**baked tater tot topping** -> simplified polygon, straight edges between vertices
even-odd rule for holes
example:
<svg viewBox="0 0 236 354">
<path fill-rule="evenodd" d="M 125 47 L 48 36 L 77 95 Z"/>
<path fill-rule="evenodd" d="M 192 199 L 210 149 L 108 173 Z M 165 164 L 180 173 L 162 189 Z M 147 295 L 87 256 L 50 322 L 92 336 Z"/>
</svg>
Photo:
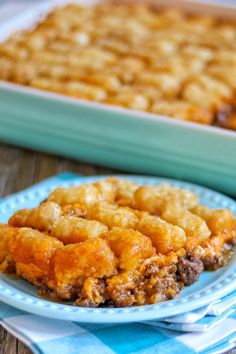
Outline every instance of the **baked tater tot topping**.
<svg viewBox="0 0 236 354">
<path fill-rule="evenodd" d="M 213 125 L 228 129 L 236 130 L 236 100 L 235 96 L 236 82 L 236 58 L 235 53 L 236 21 L 203 15 L 192 15 L 176 9 L 163 10 L 157 6 L 121 3 L 117 4 L 113 2 L 89 7 L 72 4 L 55 8 L 32 28 L 14 34 L 0 44 L 0 80 L 3 80 L 80 99 L 98 102 L 104 104 L 124 107 L 128 109 L 142 111 L 188 122 L 193 122 L 206 125 Z M 128 199 L 121 192 L 120 205 L 127 205 Z M 69 196 L 62 196 L 61 202 L 68 201 Z M 114 200 L 111 192 L 108 202 Z M 57 191 L 51 200 L 55 201 Z M 107 186 L 107 192 L 111 186 Z"/>
<path fill-rule="evenodd" d="M 60 301 L 73 301 L 76 306 L 96 307 L 101 306 L 112 306 L 117 307 L 138 306 L 166 301 L 178 296 L 184 286 L 189 286 L 197 281 L 203 271 L 215 270 L 228 264 L 233 254 L 233 246 L 236 242 L 236 220 L 232 212 L 227 209 L 214 210 L 205 205 L 200 204 L 198 196 L 193 191 L 177 188 L 169 184 L 153 185 L 140 185 L 131 180 L 113 177 L 106 179 L 100 179 L 95 182 L 67 188 L 59 187 L 50 193 L 47 199 L 34 208 L 18 210 L 10 218 L 7 224 L 0 224 L 0 272 L 15 273 L 38 288 L 39 294 Z"/>
</svg>

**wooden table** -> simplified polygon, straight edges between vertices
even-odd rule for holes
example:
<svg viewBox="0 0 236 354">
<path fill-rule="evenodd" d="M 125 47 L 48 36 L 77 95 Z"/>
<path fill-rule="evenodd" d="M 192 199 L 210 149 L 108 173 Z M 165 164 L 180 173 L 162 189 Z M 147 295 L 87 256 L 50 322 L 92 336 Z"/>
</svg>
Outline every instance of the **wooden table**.
<svg viewBox="0 0 236 354">
<path fill-rule="evenodd" d="M 117 171 L 89 164 L 68 159 L 31 151 L 2 144 L 0 144 L 0 197 L 19 191 L 41 180 L 63 171 L 68 171 L 80 173 L 85 175 L 117 173 Z M 0 330 L 0 354 L 31 354 L 31 351 L 23 344 L 1 327 Z M 235 350 L 226 353 L 229 354 L 236 354 Z"/>
</svg>

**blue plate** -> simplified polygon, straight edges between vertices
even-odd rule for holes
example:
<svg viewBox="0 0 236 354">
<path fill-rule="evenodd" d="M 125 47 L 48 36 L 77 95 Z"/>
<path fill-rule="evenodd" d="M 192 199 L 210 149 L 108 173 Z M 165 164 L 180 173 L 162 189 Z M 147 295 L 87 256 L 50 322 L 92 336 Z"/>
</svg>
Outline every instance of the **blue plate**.
<svg viewBox="0 0 236 354">
<path fill-rule="evenodd" d="M 129 322 L 159 319 L 183 313 L 204 306 L 236 289 L 236 253 L 229 265 L 214 272 L 204 272 L 200 277 L 199 281 L 191 286 L 184 289 L 178 297 L 172 300 L 154 305 L 149 305 L 137 307 L 123 308 L 84 308 L 52 302 L 44 299 L 37 295 L 36 289 L 26 281 L 14 279 L 14 277 L 0 274 L 0 298 L 3 302 L 25 311 L 43 316 L 65 320 L 81 322 L 106 323 L 116 323 Z M 6 222 L 15 210 L 22 208 L 35 206 L 47 196 L 51 190 L 59 185 L 64 186 L 72 186 L 87 182 L 91 182 L 106 177 L 105 176 L 83 178 L 75 177 L 67 181 L 63 181 L 52 179 L 50 182 L 42 183 L 35 187 L 6 198 L 0 205 L 0 222 Z M 200 197 L 201 203 L 214 208 L 227 208 L 232 210 L 236 215 L 236 203 L 228 197 L 214 191 L 193 184 L 169 179 L 152 177 L 136 176 L 121 176 L 135 181 L 140 184 L 147 184 L 151 185 L 163 183 L 169 183 L 177 187 L 186 188 L 194 192 Z"/>
</svg>

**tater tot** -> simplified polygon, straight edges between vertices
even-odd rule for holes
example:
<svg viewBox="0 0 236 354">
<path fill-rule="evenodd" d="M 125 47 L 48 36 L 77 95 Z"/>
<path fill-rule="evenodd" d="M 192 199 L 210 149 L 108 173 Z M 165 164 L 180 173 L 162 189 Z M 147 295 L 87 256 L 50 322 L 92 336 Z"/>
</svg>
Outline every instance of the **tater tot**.
<svg viewBox="0 0 236 354">
<path fill-rule="evenodd" d="M 77 187 L 63 188 L 57 188 L 49 195 L 48 200 L 48 201 L 52 201 L 60 205 L 73 204 L 83 204 L 86 206 L 88 206 L 92 204 L 101 200 L 101 196 L 98 190 L 95 186 L 87 184 L 88 185 L 82 185 Z"/>
<path fill-rule="evenodd" d="M 116 187 L 113 182 L 108 179 L 104 180 L 98 181 L 92 184 L 98 189 L 98 190 L 102 197 L 102 199 L 110 203 L 112 203 L 115 201 L 116 195 Z"/>
<path fill-rule="evenodd" d="M 235 50 L 236 28 L 235 23 L 228 19 L 200 16 L 191 16 L 183 11 L 154 9 L 150 1 L 141 6 L 134 1 L 131 7 L 129 0 L 123 6 L 115 0 L 110 4 L 83 7 L 79 5 L 65 6 L 55 9 L 35 25 L 32 29 L 15 33 L 0 44 L 0 79 L 47 91 L 66 95 L 75 99 L 82 99 L 151 113 L 184 121 L 207 125 L 217 125 L 222 128 L 236 130 L 236 114 L 217 122 L 216 116 L 226 105 L 233 109 L 235 105 L 236 71 L 236 57 Z M 128 205 L 128 199 L 120 198 L 119 205 Z"/>
<path fill-rule="evenodd" d="M 161 73 L 157 73 L 154 71 L 147 71 L 139 74 L 137 80 L 144 85 L 148 85 L 153 86 L 159 90 L 161 90 L 167 97 L 170 96 L 175 96 L 179 93 L 181 83 L 180 80 L 171 74 Z"/>
<path fill-rule="evenodd" d="M 98 278 L 107 277 L 117 273 L 116 268 L 117 261 L 115 256 L 108 246 L 106 241 L 100 238 L 95 238 L 97 239 L 88 240 L 82 243 L 64 246 L 62 249 L 58 249 L 53 256 L 52 265 L 53 269 L 49 285 L 61 298 L 70 299 L 74 291 L 77 291 L 78 286 L 82 285 L 84 280 L 91 276 Z"/>
<path fill-rule="evenodd" d="M 123 229 L 115 227 L 113 229 L 104 235 L 104 236 L 107 241 L 109 246 L 114 253 L 119 259 L 119 269 L 128 271 L 136 269 L 140 262 L 147 258 L 155 255 L 155 250 L 152 245 L 150 238 L 141 234 L 140 232 L 129 229 Z"/>
<path fill-rule="evenodd" d="M 107 179 L 105 180 L 98 181 L 91 184 L 85 184 L 77 187 L 63 188 L 57 188 L 49 195 L 48 199 L 57 203 L 63 206 L 69 204 L 79 204 L 85 207 L 90 205 L 96 202 L 102 201 L 106 201 L 112 204 L 115 200 L 116 194 L 116 188 L 112 182 Z"/>
<path fill-rule="evenodd" d="M 138 187 L 138 184 L 132 181 L 130 181 L 125 179 L 115 178 L 113 177 L 109 179 L 116 187 L 116 203 L 121 206 L 130 206 L 132 203 L 132 201 L 134 193 Z"/>
<path fill-rule="evenodd" d="M 10 252 L 16 263 L 16 267 L 17 273 L 21 275 L 24 278 L 36 285 L 36 286 L 47 283 L 48 278 L 50 269 L 50 260 L 54 252 L 59 248 L 63 247 L 63 243 L 53 237 L 48 236 L 38 231 L 28 228 L 21 228 L 17 230 L 17 234 L 14 238 L 10 240 L 9 244 Z"/>
<path fill-rule="evenodd" d="M 166 208 L 168 204 L 175 204 L 183 207 L 184 208 L 189 209 L 195 207 L 198 203 L 198 198 L 193 192 L 172 187 L 169 185 L 154 186 L 156 187 L 148 186 L 142 186 L 137 189 L 134 194 L 133 207 L 141 210 L 145 210 L 151 213 L 151 214 L 155 214 L 160 215 Z"/>
<path fill-rule="evenodd" d="M 149 109 L 149 107 L 150 103 L 148 98 L 144 95 L 138 93 L 132 92 L 133 90 L 130 92 L 122 92 L 116 95 L 117 96 L 112 96 L 106 99 L 106 103 L 110 104 L 123 106 L 131 109 L 145 111 Z"/>
<path fill-rule="evenodd" d="M 226 239 L 232 239 L 232 237 L 236 236 L 236 226 L 235 219 L 233 214 L 230 210 L 226 209 L 214 210 L 208 207 L 201 205 L 198 206 L 192 210 L 193 213 L 199 216 L 205 220 L 212 234 L 215 235 L 220 234 L 218 233 L 223 233 Z"/>
<path fill-rule="evenodd" d="M 116 226 L 118 227 L 125 228 L 134 228 L 138 221 L 138 217 L 136 216 L 135 212 L 130 209 L 125 207 L 121 207 L 103 202 L 99 203 L 97 203 L 93 205 L 88 209 L 86 217 L 89 219 L 93 219 L 99 221 L 108 226 L 109 230 L 110 229 Z"/>
<path fill-rule="evenodd" d="M 50 229 L 52 225 L 61 215 L 61 209 L 59 205 L 53 202 L 45 202 L 35 208 L 31 209 L 23 209 L 15 212 L 9 220 L 9 224 L 13 226 L 20 227 L 31 227 L 43 231 L 51 230 Z"/>
<path fill-rule="evenodd" d="M 84 205 L 78 204 L 69 204 L 61 207 L 62 215 L 63 216 L 71 216 L 84 217 L 86 214 L 87 209 L 86 208 Z"/>
<path fill-rule="evenodd" d="M 193 104 L 183 100 L 179 99 L 171 100 L 166 100 L 154 101 L 153 106 L 152 104 L 151 111 L 154 113 L 161 115 L 177 118 L 184 121 L 188 121 L 197 122 L 203 124 L 207 124 L 209 125 L 213 123 L 214 119 L 214 113 L 209 109 L 205 109 Z"/>
<path fill-rule="evenodd" d="M 81 242 L 98 237 L 102 234 L 108 231 L 108 227 L 99 222 L 94 220 L 88 220 L 72 216 L 68 217 L 60 218 L 54 223 L 51 230 L 50 235 L 58 239 L 64 243 L 64 244 L 77 243 Z"/>
<path fill-rule="evenodd" d="M 110 93 L 114 93 L 119 91 L 121 87 L 121 82 L 117 76 L 110 74 L 97 74 L 88 76 L 85 78 L 85 82 L 103 87 L 104 89 Z"/>
<path fill-rule="evenodd" d="M 16 269 L 14 265 L 15 263 L 10 253 L 9 244 L 10 240 L 14 238 L 16 234 L 17 230 L 16 228 L 6 225 L 0 224 L 0 272 L 12 272 Z"/>
<path fill-rule="evenodd" d="M 158 217 L 149 215 L 143 215 L 140 220 L 136 227 L 136 229 L 151 239 L 153 245 L 158 253 L 166 254 L 172 251 L 175 251 L 183 247 L 186 241 L 186 236 L 185 231 L 181 228 L 177 226 L 170 224 Z"/>
<path fill-rule="evenodd" d="M 206 223 L 202 218 L 197 215 L 194 214 L 189 211 L 182 208 L 177 208 L 169 206 L 161 216 L 162 218 L 168 222 L 178 226 L 185 230 L 187 237 L 194 238 L 199 240 L 199 242 L 206 240 L 210 237 L 211 233 L 211 232 Z"/>
</svg>

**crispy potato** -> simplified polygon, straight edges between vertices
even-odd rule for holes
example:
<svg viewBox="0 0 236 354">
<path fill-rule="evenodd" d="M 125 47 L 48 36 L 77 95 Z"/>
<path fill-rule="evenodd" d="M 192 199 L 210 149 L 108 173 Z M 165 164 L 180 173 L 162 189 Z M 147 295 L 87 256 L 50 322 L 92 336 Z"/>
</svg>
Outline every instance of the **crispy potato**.
<svg viewBox="0 0 236 354">
<path fill-rule="evenodd" d="M 165 221 L 158 217 L 149 215 L 143 215 L 140 220 L 136 228 L 142 233 L 150 238 L 155 248 L 158 253 L 167 254 L 172 251 L 176 251 L 184 246 L 186 239 L 186 235 L 183 229 L 177 226 L 171 224 Z"/>
<path fill-rule="evenodd" d="M 177 208 L 169 206 L 162 215 L 162 218 L 170 223 L 178 226 L 185 230 L 187 237 L 192 238 L 199 240 L 199 242 L 207 240 L 210 236 L 211 232 L 206 223 L 202 218 L 194 214 L 187 210 L 179 208 Z"/>
<path fill-rule="evenodd" d="M 124 179 L 116 178 L 112 177 L 114 178 L 109 178 L 109 182 L 110 181 L 115 185 L 116 189 L 116 203 L 121 206 L 131 206 L 134 193 L 138 187 L 138 184 L 134 182 Z"/>
<path fill-rule="evenodd" d="M 177 118 L 184 121 L 190 121 L 208 125 L 212 124 L 214 121 L 214 113 L 209 109 L 200 107 L 182 99 L 170 99 L 168 100 L 162 100 L 154 102 L 151 108 L 152 112 L 157 114 L 170 117 Z"/>
<path fill-rule="evenodd" d="M 88 220 L 72 216 L 68 216 L 70 217 L 66 217 L 58 219 L 53 225 L 50 232 L 50 235 L 60 240 L 65 244 L 76 243 L 82 242 L 91 239 L 96 238 L 100 236 L 104 233 L 108 231 L 108 227 L 99 222 L 94 220 Z"/>
<path fill-rule="evenodd" d="M 94 203 L 101 201 L 106 201 L 112 204 L 115 200 L 116 194 L 116 188 L 113 182 L 109 181 L 109 179 L 98 181 L 91 184 L 87 184 L 81 185 L 77 187 L 63 188 L 57 188 L 49 195 L 48 200 L 56 202 L 60 205 L 64 206 L 68 204 L 76 204 L 81 205 L 84 207 L 88 206 L 88 207 Z"/>
<path fill-rule="evenodd" d="M 228 209 L 214 210 L 202 205 L 198 206 L 191 211 L 206 221 L 207 224 L 213 235 L 217 235 L 221 232 L 223 236 L 224 234 L 225 240 L 231 241 L 236 235 L 236 225 L 235 218 L 232 212 Z"/>
<path fill-rule="evenodd" d="M 233 93 L 232 89 L 223 82 L 205 74 L 203 75 L 198 75 L 194 78 L 188 83 L 186 85 L 183 91 L 183 96 L 186 100 L 195 105 L 208 109 L 215 110 L 221 108 L 224 104 L 226 102 L 231 99 Z"/>
<path fill-rule="evenodd" d="M 84 217 L 86 214 L 87 209 L 86 209 L 85 205 L 77 204 L 68 204 L 61 207 L 62 215 L 63 216 L 69 216 Z"/>
<path fill-rule="evenodd" d="M 9 244 L 10 240 L 14 238 L 17 232 L 17 229 L 13 227 L 6 225 L 0 224 L 0 272 L 14 272 L 15 270 L 15 262 L 10 253 Z"/>
<path fill-rule="evenodd" d="M 159 186 L 154 187 L 150 186 L 142 186 L 137 189 L 134 194 L 133 207 L 141 210 L 145 210 L 151 213 L 151 214 L 155 214 L 160 215 L 167 208 L 168 204 L 175 204 L 187 209 L 195 207 L 199 203 L 198 198 L 193 192 L 172 187 L 164 184 Z"/>
<path fill-rule="evenodd" d="M 48 200 L 48 201 L 52 201 L 62 206 L 68 204 L 81 204 L 86 206 L 90 206 L 92 204 L 101 200 L 102 199 L 98 189 L 95 186 L 87 184 L 76 187 L 64 188 L 57 188 L 49 195 Z"/>
<path fill-rule="evenodd" d="M 15 212 L 9 220 L 9 224 L 13 226 L 20 227 L 31 227 L 42 231 L 46 231 L 51 229 L 52 225 L 56 220 L 60 218 L 61 214 L 61 209 L 59 205 L 53 202 L 45 202 L 35 208 L 31 209 L 23 209 Z"/>
<path fill-rule="evenodd" d="M 115 205 L 110 204 L 103 202 L 100 203 L 97 203 L 93 205 L 88 209 L 86 218 L 87 217 L 89 219 L 93 219 L 99 221 L 108 226 L 109 230 L 110 229 L 116 226 L 118 227 L 125 228 L 134 228 L 137 222 L 138 222 L 138 218 L 133 210 L 128 208 L 123 207 L 119 207 Z"/>
<path fill-rule="evenodd" d="M 92 184 L 98 189 L 98 190 L 101 195 L 103 200 L 109 202 L 107 203 L 112 203 L 115 201 L 116 195 L 116 187 L 113 182 L 109 179 L 105 179 L 107 180 L 100 180 Z"/>
<path fill-rule="evenodd" d="M 28 228 L 19 228 L 17 232 L 16 236 L 11 239 L 9 243 L 10 253 L 16 263 L 16 267 L 17 273 L 35 285 L 38 286 L 42 284 L 46 284 L 48 279 L 50 268 L 50 261 L 53 254 L 56 250 L 63 247 L 63 243 L 53 237 L 47 236 L 39 231 Z"/>
<path fill-rule="evenodd" d="M 128 93 L 125 89 L 125 92 L 118 93 L 117 95 L 110 97 L 105 100 L 105 102 L 109 104 L 121 106 L 129 108 L 136 110 L 146 111 L 149 109 L 150 103 L 148 97 L 139 93 L 129 92 Z"/>
<path fill-rule="evenodd" d="M 82 285 L 85 279 L 91 276 L 98 278 L 108 277 L 116 273 L 117 260 L 113 253 L 108 246 L 106 241 L 100 238 L 88 240 L 82 243 L 69 245 L 57 250 L 54 255 L 52 261 L 52 270 L 51 281 L 49 285 L 61 298 L 70 299 L 74 291 L 77 291 L 79 285 Z"/>
<path fill-rule="evenodd" d="M 137 4 L 132 6 L 113 3 L 88 7 L 73 5 L 56 8 L 32 29 L 14 34 L 0 45 L 0 79 L 81 99 L 90 100 L 153 113 L 202 124 L 215 125 L 215 113 L 221 111 L 225 104 L 234 107 L 236 60 L 235 50 L 236 26 L 234 22 L 203 15 L 191 16 L 175 9 L 159 11 L 150 6 Z M 236 118 L 234 114 L 218 126 L 228 129 L 236 130 Z M 120 198 L 119 205 L 129 205 L 127 198 Z M 112 202 L 112 193 L 106 201 Z"/>
<path fill-rule="evenodd" d="M 126 271 L 133 270 L 137 268 L 139 264 L 147 258 L 151 257 L 155 255 L 155 249 L 153 248 L 151 240 L 147 237 L 143 235 L 139 232 L 131 229 L 123 229 L 115 227 L 113 229 L 104 235 L 104 236 L 107 241 L 109 246 L 119 260 L 119 268 Z"/>
</svg>

